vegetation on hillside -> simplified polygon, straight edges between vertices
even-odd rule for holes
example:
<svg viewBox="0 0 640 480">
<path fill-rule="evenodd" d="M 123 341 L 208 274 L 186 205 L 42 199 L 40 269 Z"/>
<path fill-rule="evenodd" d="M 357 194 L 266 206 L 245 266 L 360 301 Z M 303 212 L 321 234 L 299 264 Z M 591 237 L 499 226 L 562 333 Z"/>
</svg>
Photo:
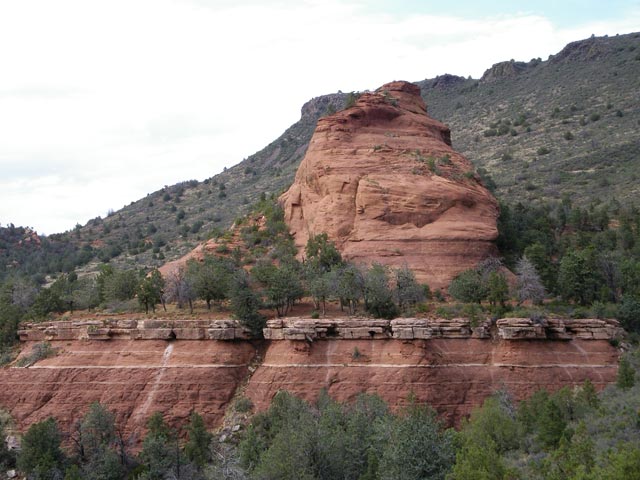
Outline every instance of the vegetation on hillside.
<svg viewBox="0 0 640 480">
<path fill-rule="evenodd" d="M 480 80 L 448 75 L 418 82 L 431 115 L 449 125 L 451 129 L 454 147 L 472 161 L 481 172 L 487 171 L 495 180 L 495 189 L 498 196 L 506 202 L 557 200 L 568 194 L 578 205 L 584 206 L 598 198 L 604 201 L 616 199 L 622 203 L 637 203 L 640 193 L 637 178 L 640 167 L 640 150 L 637 135 L 640 118 L 636 97 L 640 75 L 640 33 L 607 37 L 595 37 L 569 44 L 562 51 L 545 61 L 538 58 L 527 62 L 502 62 L 487 70 Z"/>
</svg>

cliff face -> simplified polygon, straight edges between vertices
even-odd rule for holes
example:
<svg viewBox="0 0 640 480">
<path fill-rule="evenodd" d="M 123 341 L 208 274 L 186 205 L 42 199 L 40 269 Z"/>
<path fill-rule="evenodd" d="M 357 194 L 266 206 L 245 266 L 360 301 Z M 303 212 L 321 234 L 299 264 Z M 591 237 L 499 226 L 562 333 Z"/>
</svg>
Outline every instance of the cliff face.
<svg viewBox="0 0 640 480">
<path fill-rule="evenodd" d="M 428 116 L 418 87 L 407 82 L 392 82 L 371 93 L 364 93 L 352 107 L 319 120 L 305 157 L 298 170 L 293 185 L 280 199 L 297 246 L 302 250 L 310 235 L 326 232 L 347 259 L 365 263 L 377 262 L 394 266 L 409 264 L 420 281 L 429 283 L 432 288 L 445 288 L 456 274 L 475 265 L 495 250 L 492 242 L 497 236 L 496 221 L 498 214 L 497 202 L 478 180 L 469 161 L 452 149 L 449 128 Z"/>
<path fill-rule="evenodd" d="M 450 423 L 455 423 L 495 390 L 505 388 L 519 401 L 542 387 L 553 390 L 590 379 L 598 389 L 616 380 L 617 352 L 607 341 L 619 332 L 616 321 L 555 319 L 541 324 L 525 319 L 505 319 L 472 326 L 468 319 L 398 319 L 394 320 L 293 318 L 270 320 L 265 331 L 266 342 L 251 343 L 233 320 L 110 320 L 33 324 L 20 332 L 23 343 L 21 357 L 28 356 L 34 344 L 48 340 L 57 354 L 26 367 L 11 366 L 0 369 L 0 406 L 10 412 L 20 430 L 53 415 L 68 432 L 95 400 L 116 413 L 117 422 L 126 435 L 141 441 L 149 415 L 159 410 L 172 425 L 184 425 L 192 409 L 202 414 L 209 429 L 221 426 L 225 412 L 240 386 L 258 409 L 265 409 L 277 391 L 285 389 L 313 401 L 324 387 L 338 400 L 351 400 L 360 392 L 377 393 L 394 408 L 403 404 L 411 393 L 435 407 Z"/>
<path fill-rule="evenodd" d="M 352 400 L 361 392 L 378 394 L 394 408 L 405 404 L 412 393 L 419 402 L 427 402 L 436 409 L 449 424 L 455 424 L 488 396 L 500 389 L 506 389 L 516 401 L 523 400 L 542 387 L 554 391 L 566 385 L 579 385 L 588 377 L 598 390 L 615 381 L 617 354 L 607 341 L 540 342 L 527 340 L 518 342 L 495 342 L 471 338 L 466 339 L 396 340 L 379 341 L 371 340 L 328 340 L 306 344 L 290 341 L 272 342 L 261 366 L 251 378 L 246 393 L 260 409 L 267 408 L 270 400 L 278 390 L 287 390 L 307 400 L 315 400 L 323 387 L 332 397 L 342 401 Z"/>
</svg>

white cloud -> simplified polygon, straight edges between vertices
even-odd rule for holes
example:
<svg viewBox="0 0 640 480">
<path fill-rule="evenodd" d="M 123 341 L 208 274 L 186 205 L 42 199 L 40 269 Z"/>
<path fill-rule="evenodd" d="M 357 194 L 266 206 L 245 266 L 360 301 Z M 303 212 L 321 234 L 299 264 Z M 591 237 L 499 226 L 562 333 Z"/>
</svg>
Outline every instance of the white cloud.
<svg viewBox="0 0 640 480">
<path fill-rule="evenodd" d="M 640 18 L 637 11 L 615 23 L 596 22 L 561 31 L 545 17 L 523 13 L 473 20 L 453 16 L 370 14 L 363 4 L 337 1 L 269 2 L 138 0 L 113 0 L 109 2 L 86 0 L 24 0 L 0 3 L 0 134 L 0 222 L 30 225 L 51 234 L 135 200 L 165 185 L 188 179 L 208 177 L 262 148 L 298 119 L 300 106 L 312 97 L 331 92 L 371 89 L 393 79 L 419 80 L 444 73 L 478 76 L 491 64 L 511 58 L 525 60 L 557 52 L 567 42 L 591 35 L 632 31 Z"/>
</svg>

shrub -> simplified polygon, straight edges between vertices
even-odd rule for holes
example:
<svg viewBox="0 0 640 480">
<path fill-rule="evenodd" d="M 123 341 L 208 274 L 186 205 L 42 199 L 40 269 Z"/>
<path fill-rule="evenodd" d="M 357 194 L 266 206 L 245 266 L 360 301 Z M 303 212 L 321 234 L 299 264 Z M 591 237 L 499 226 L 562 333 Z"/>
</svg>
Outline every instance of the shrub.
<svg viewBox="0 0 640 480">
<path fill-rule="evenodd" d="M 40 360 L 46 359 L 55 355 L 55 351 L 49 342 L 42 342 L 34 345 L 31 352 L 28 356 L 23 357 L 18 361 L 17 366 L 24 367 L 32 365 Z"/>
<path fill-rule="evenodd" d="M 243 396 L 238 398 L 234 404 L 234 410 L 239 413 L 245 413 L 249 412 L 253 410 L 254 406 L 253 402 L 248 398 Z"/>
<path fill-rule="evenodd" d="M 487 291 L 483 281 L 479 272 L 474 269 L 469 269 L 461 273 L 453 279 L 449 287 L 449 294 L 455 299 L 462 302 L 469 302 L 480 303 L 487 296 Z"/>
<path fill-rule="evenodd" d="M 537 154 L 540 155 L 545 155 L 550 153 L 550 149 L 546 147 L 539 147 L 537 150 Z"/>
</svg>

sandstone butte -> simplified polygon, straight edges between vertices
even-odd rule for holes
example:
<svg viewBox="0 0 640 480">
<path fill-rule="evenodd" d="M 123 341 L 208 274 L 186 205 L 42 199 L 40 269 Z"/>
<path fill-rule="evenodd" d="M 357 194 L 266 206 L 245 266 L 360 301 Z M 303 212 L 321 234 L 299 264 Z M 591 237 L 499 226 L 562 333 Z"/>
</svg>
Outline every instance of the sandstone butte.
<svg viewBox="0 0 640 480">
<path fill-rule="evenodd" d="M 498 234 L 496 224 L 499 212 L 496 200 L 481 183 L 470 162 L 452 148 L 450 131 L 447 126 L 429 117 L 418 86 L 400 81 L 386 84 L 373 93 L 363 93 L 352 107 L 320 119 L 291 187 L 279 199 L 285 210 L 285 219 L 301 253 L 310 235 L 326 232 L 346 258 L 357 263 L 377 262 L 392 266 L 409 265 L 420 281 L 428 283 L 432 288 L 446 288 L 454 277 L 463 270 L 475 267 L 478 262 L 497 252 L 493 243 Z"/>
</svg>

